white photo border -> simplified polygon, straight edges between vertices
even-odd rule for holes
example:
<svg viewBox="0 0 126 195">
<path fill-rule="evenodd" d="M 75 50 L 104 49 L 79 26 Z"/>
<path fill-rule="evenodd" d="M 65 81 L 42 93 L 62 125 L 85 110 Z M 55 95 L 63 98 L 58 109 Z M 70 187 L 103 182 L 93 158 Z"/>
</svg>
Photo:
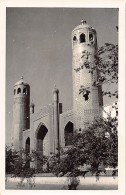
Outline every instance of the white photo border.
<svg viewBox="0 0 126 195">
<path fill-rule="evenodd" d="M 10 0 L 6 1 L 2 0 L 0 2 L 0 75 L 1 90 L 0 101 L 0 116 L 1 121 L 0 140 L 0 194 L 6 194 L 12 195 L 17 194 L 38 194 L 45 193 L 58 195 L 59 191 L 51 190 L 50 191 L 38 190 L 37 191 L 33 190 L 25 191 L 27 190 L 5 190 L 5 92 L 6 80 L 5 76 L 6 64 L 6 8 L 9 7 L 65 7 L 92 8 L 119 8 L 119 86 L 118 84 L 119 92 L 119 147 L 118 149 L 119 153 L 119 157 L 118 186 L 118 190 L 96 190 L 90 191 L 91 190 L 72 191 L 72 195 L 77 193 L 89 195 L 94 194 L 92 195 L 98 194 L 102 195 L 106 194 L 111 195 L 124 195 L 125 193 L 125 136 L 125 75 L 126 71 L 125 70 L 125 0 L 104 0 L 102 1 L 98 0 L 92 1 L 94 0 L 80 0 L 76 1 L 64 0 L 60 1 L 56 0 L 52 2 L 51 0 L 46 0 L 42 1 L 40 0 L 36 1 L 30 0 L 29 2 L 23 1 Z M 61 194 L 66 193 L 71 193 L 70 191 L 65 191 L 61 190 L 60 192 Z"/>
</svg>

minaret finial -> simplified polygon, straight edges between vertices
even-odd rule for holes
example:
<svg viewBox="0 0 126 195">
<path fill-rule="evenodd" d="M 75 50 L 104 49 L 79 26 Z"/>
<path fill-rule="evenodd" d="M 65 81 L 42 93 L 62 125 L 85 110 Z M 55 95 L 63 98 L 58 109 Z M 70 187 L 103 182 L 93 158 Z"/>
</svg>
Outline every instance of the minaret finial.
<svg viewBox="0 0 126 195">
<path fill-rule="evenodd" d="M 21 76 L 22 81 L 23 80 L 23 76 Z"/>
<path fill-rule="evenodd" d="M 53 93 L 55 93 L 59 92 L 58 87 L 57 89 L 56 85 L 54 85 Z"/>
<path fill-rule="evenodd" d="M 86 19 L 85 22 L 82 18 L 81 23 L 81 24 L 85 24 L 86 23 Z"/>
</svg>

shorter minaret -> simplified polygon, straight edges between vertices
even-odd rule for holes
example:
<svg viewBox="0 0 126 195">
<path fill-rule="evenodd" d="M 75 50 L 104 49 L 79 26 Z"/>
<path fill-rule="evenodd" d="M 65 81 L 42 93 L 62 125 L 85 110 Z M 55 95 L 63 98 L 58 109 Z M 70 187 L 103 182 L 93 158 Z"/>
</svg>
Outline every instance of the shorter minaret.
<svg viewBox="0 0 126 195">
<path fill-rule="evenodd" d="M 53 93 L 53 98 L 54 112 L 54 149 L 55 153 L 57 153 L 59 149 L 59 90 L 56 88 L 54 88 Z"/>
<path fill-rule="evenodd" d="M 30 88 L 29 84 L 25 83 L 23 79 L 23 77 L 21 77 L 21 80 L 17 82 L 14 86 L 13 106 L 13 127 L 12 131 L 13 149 L 17 151 L 20 151 L 22 148 L 23 131 L 24 131 L 30 128 Z"/>
</svg>

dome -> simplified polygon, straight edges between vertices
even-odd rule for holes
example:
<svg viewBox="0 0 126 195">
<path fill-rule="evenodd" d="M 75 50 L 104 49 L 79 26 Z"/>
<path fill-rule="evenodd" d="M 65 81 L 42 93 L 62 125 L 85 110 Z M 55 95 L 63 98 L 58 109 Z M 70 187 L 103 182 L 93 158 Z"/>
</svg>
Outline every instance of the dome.
<svg viewBox="0 0 126 195">
<path fill-rule="evenodd" d="M 77 30 L 85 28 L 89 28 L 93 30 L 95 30 L 92 26 L 87 24 L 86 21 L 85 22 L 82 18 L 81 23 L 81 24 L 74 28 L 72 32 L 76 31 Z"/>
<path fill-rule="evenodd" d="M 17 85 L 30 85 L 26 83 L 25 82 L 23 79 L 23 75 L 21 78 L 21 80 L 20 80 L 17 82 L 16 82 L 14 86 Z"/>
</svg>

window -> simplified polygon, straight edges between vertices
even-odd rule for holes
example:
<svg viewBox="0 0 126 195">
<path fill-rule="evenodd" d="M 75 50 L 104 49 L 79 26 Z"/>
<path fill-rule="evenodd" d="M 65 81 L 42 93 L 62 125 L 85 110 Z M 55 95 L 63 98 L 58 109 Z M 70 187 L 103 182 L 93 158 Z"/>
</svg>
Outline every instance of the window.
<svg viewBox="0 0 126 195">
<path fill-rule="evenodd" d="M 89 97 L 90 91 L 86 90 L 86 91 L 83 95 L 83 96 L 86 102 L 87 101 L 89 100 Z"/>
<path fill-rule="evenodd" d="M 75 35 L 73 38 L 73 45 L 77 44 L 77 39 Z"/>
<path fill-rule="evenodd" d="M 23 94 L 27 94 L 26 88 L 23 89 Z"/>
<path fill-rule="evenodd" d="M 77 39 L 75 35 L 73 38 L 73 41 L 77 41 Z"/>
<path fill-rule="evenodd" d="M 82 33 L 80 36 L 80 43 L 82 43 L 86 42 L 85 34 Z"/>
<path fill-rule="evenodd" d="M 17 93 L 17 94 L 21 93 L 21 88 L 18 88 Z"/>
<path fill-rule="evenodd" d="M 91 33 L 89 33 L 89 41 L 93 41 L 93 34 Z"/>
</svg>

